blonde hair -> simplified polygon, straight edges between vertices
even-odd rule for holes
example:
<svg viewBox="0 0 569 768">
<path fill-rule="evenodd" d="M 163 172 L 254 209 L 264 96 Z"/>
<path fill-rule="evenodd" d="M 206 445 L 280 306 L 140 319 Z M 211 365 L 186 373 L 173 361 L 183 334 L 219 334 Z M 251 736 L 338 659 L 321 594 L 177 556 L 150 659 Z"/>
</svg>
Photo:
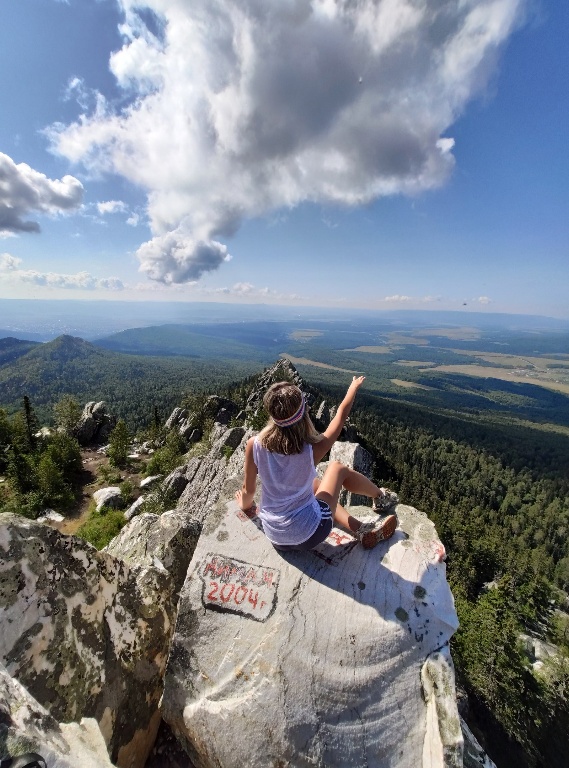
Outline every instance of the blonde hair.
<svg viewBox="0 0 569 768">
<path fill-rule="evenodd" d="M 315 444 L 321 440 L 323 436 L 315 429 L 307 410 L 299 421 L 288 427 L 283 427 L 276 425 L 274 418 L 281 421 L 291 417 L 301 407 L 304 395 L 297 386 L 288 382 L 284 381 L 273 384 L 266 392 L 263 399 L 263 405 L 270 418 L 268 423 L 260 432 L 258 438 L 261 445 L 269 451 L 285 455 L 301 454 L 305 443 Z"/>
</svg>

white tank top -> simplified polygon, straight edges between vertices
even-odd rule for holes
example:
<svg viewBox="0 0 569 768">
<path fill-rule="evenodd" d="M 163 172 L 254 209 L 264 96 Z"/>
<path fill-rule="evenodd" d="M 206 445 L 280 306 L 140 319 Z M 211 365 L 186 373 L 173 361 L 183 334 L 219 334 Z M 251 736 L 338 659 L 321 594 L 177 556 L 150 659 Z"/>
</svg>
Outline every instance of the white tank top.
<svg viewBox="0 0 569 768">
<path fill-rule="evenodd" d="M 316 530 L 321 520 L 321 511 L 313 493 L 313 481 L 317 474 L 314 464 L 312 445 L 306 442 L 300 454 L 286 455 L 270 452 L 255 438 L 253 452 L 254 461 L 257 467 L 262 486 L 261 500 L 259 512 L 265 533 L 270 541 L 278 545 L 294 545 L 308 540 Z"/>
</svg>

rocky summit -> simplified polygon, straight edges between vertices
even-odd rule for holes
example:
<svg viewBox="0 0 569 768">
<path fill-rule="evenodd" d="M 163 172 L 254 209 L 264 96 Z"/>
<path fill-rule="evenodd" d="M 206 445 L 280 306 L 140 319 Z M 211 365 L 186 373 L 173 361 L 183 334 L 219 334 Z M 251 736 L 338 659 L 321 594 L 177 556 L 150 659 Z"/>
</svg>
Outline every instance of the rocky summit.
<svg viewBox="0 0 569 768">
<path fill-rule="evenodd" d="M 399 526 L 393 538 L 370 551 L 363 549 L 349 533 L 335 527 L 327 541 L 310 553 L 278 553 L 265 537 L 256 518 L 250 519 L 229 501 L 206 521 L 182 591 L 175 634 L 170 651 L 163 700 L 163 715 L 187 748 L 197 766 L 289 765 L 294 766 L 457 766 L 462 764 L 462 742 L 448 642 L 458 624 L 451 594 L 445 578 L 444 551 L 427 516 L 412 508 L 398 505 Z M 369 507 L 352 510 L 360 517 L 370 513 Z"/>
<path fill-rule="evenodd" d="M 450 642 L 458 622 L 446 576 L 444 549 L 427 514 L 402 503 L 397 506 L 398 526 L 393 539 L 365 551 L 347 531 L 336 528 L 314 552 L 277 553 L 264 535 L 258 518 L 242 514 L 233 498 L 242 481 L 244 449 L 266 385 L 279 377 L 303 383 L 289 361 L 280 361 L 251 393 L 244 412 L 221 400 L 206 450 L 194 455 L 150 491 L 174 496 L 173 509 L 161 515 L 136 513 L 103 552 L 42 524 L 12 515 L 0 515 L 0 661 L 4 666 L 0 696 L 0 753 L 48 746 L 62 763 L 91 766 L 103 742 L 111 761 L 121 768 L 143 768 L 162 716 L 196 768 L 290 767 L 448 768 L 463 765 L 463 739 L 457 707 Z M 349 441 L 335 446 L 333 456 L 370 473 L 375 458 L 354 440 L 351 427 Z M 27 741 L 15 738 L 22 728 L 10 699 L 17 688 L 19 697 L 31 697 L 24 711 L 41 712 Z M 65 723 L 90 734 L 83 761 Z M 352 512 L 362 519 L 373 515 L 361 498 L 345 497 Z M 332 409 L 320 402 L 313 409 L 323 415 Z"/>
</svg>

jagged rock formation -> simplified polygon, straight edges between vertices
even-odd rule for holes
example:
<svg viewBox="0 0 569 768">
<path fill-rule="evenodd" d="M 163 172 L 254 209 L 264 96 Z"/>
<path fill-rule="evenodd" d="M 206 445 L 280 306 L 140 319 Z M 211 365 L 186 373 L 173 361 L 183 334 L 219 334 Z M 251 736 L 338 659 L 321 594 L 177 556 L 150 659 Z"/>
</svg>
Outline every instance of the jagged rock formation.
<svg viewBox="0 0 569 768">
<path fill-rule="evenodd" d="M 174 617 L 173 588 L 172 579 L 163 567 L 130 567 L 124 562 L 94 548 L 83 540 L 62 535 L 54 529 L 11 514 L 1 514 L 0 522 L 0 662 L 58 722 L 78 721 L 85 717 L 94 717 L 98 723 L 113 761 L 123 768 L 142 768 L 153 743 L 159 723 L 158 703 L 162 689 L 162 678 Z"/>
<path fill-rule="evenodd" d="M 5 668 L 0 664 L 0 757 L 7 756 L 16 757 L 27 752 L 33 752 L 41 754 L 49 768 L 113 768 L 108 756 L 106 745 L 96 720 L 90 718 L 82 718 L 80 723 L 60 724 L 27 692 L 25 688 L 9 675 Z"/>
<path fill-rule="evenodd" d="M 107 442 L 110 434 L 116 425 L 116 418 L 108 412 L 107 407 L 105 402 L 102 401 L 97 403 L 93 402 L 86 403 L 79 421 L 74 429 L 74 435 L 82 446 L 94 444 L 99 444 Z"/>
<path fill-rule="evenodd" d="M 104 551 L 134 566 L 155 566 L 158 560 L 159 567 L 166 569 L 173 580 L 173 594 L 176 599 L 183 584 L 189 564 L 201 532 L 201 525 L 183 513 L 175 510 L 158 515 L 147 513 L 138 516 L 113 539 Z"/>
<path fill-rule="evenodd" d="M 246 411 L 251 412 L 257 412 L 262 406 L 262 402 L 264 394 L 268 387 L 279 381 L 290 381 L 298 386 L 302 387 L 303 383 L 302 378 L 292 363 L 288 359 L 283 358 L 270 368 L 263 372 L 258 381 L 257 385 L 251 393 L 247 400 Z"/>
<path fill-rule="evenodd" d="M 202 426 L 208 419 L 214 419 L 217 424 L 228 425 L 233 417 L 237 415 L 238 409 L 234 402 L 216 395 L 212 395 L 206 399 L 199 414 L 190 412 L 186 409 L 175 408 L 165 424 L 165 430 L 177 429 L 181 437 L 189 443 L 198 442 L 202 437 Z"/>
</svg>

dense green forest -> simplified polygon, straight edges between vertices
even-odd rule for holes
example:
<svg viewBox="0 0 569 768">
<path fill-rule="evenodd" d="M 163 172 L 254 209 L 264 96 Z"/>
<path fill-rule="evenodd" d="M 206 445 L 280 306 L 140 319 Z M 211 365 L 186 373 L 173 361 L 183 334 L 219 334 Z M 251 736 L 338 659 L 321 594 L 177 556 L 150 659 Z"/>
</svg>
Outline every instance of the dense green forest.
<svg viewBox="0 0 569 768">
<path fill-rule="evenodd" d="M 9 413 L 15 413 L 20 409 L 23 395 L 29 396 L 41 424 L 53 424 L 53 405 L 65 394 L 72 395 L 81 403 L 104 400 L 110 405 L 114 414 L 124 419 L 132 433 L 145 427 L 150 423 L 157 405 L 163 421 L 188 393 L 207 390 L 235 381 L 259 369 L 259 363 L 240 360 L 212 360 L 166 357 L 138 356 L 109 352 L 77 338 L 62 336 L 51 342 L 38 344 L 6 339 L 0 341 L 15 343 L 0 345 L 0 353 L 15 355 L 9 363 L 0 364 L 0 405 Z"/>
</svg>

